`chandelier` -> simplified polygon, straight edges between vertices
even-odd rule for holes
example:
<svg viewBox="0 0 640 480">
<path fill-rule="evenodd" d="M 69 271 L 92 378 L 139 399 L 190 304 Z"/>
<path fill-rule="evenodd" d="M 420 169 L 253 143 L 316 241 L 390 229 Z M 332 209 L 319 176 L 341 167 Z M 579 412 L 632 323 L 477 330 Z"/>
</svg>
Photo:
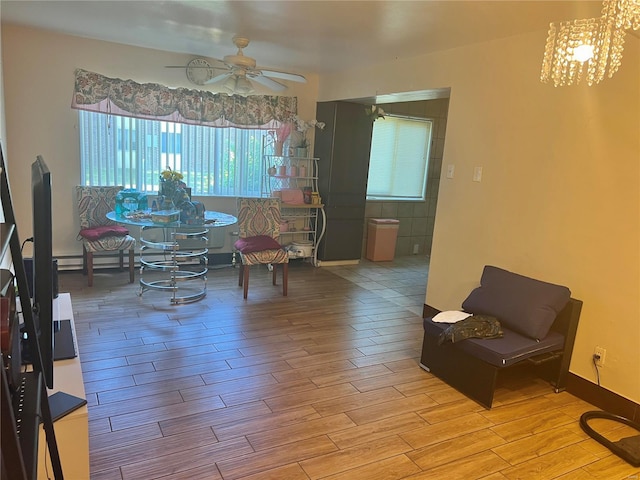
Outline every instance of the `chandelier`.
<svg viewBox="0 0 640 480">
<path fill-rule="evenodd" d="M 640 0 L 603 0 L 602 17 L 561 22 L 557 25 L 551 22 L 545 49 L 540 80 L 544 83 L 553 82 L 554 86 L 561 86 L 579 84 L 584 77 L 589 86 L 599 83 L 606 77 L 611 78 L 620 67 L 624 45 L 626 30 L 640 28 Z"/>
<path fill-rule="evenodd" d="M 636 30 L 640 29 L 640 0 L 616 0 L 609 2 L 608 6 L 606 1 L 603 8 L 603 14 L 614 16 L 616 28 L 627 30 L 631 29 Z"/>
</svg>

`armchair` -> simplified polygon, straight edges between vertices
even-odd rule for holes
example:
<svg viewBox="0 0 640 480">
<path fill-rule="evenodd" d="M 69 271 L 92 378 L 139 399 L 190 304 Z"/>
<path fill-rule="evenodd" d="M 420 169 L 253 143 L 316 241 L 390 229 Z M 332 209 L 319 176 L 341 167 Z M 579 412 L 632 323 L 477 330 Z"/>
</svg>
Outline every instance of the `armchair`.
<svg viewBox="0 0 640 480">
<path fill-rule="evenodd" d="M 129 251 L 128 265 L 129 275 L 129 282 L 133 284 L 135 266 L 134 259 L 135 239 L 128 234 L 128 230 L 107 219 L 106 214 L 115 209 L 115 200 L 117 193 L 124 187 L 118 186 L 75 186 L 76 197 L 81 230 L 79 236 L 83 246 L 83 273 L 88 276 L 88 286 L 93 286 L 93 262 L 95 253 L 119 251 L 119 266 L 122 271 L 124 266 L 123 255 L 124 249 Z"/>
<path fill-rule="evenodd" d="M 485 266 L 480 282 L 480 286 L 473 290 L 462 304 L 462 309 L 469 313 L 494 317 L 501 323 L 502 338 L 467 338 L 454 344 L 440 341 L 451 324 L 434 321 L 439 310 L 426 306 L 423 320 L 424 334 L 420 366 L 438 377 L 487 408 L 491 408 L 498 375 L 506 369 L 526 365 L 534 366 L 541 376 L 551 383 L 556 393 L 565 389 L 582 305 L 582 301 L 570 297 L 571 291 L 566 287 L 536 280 L 492 266 Z"/>
<path fill-rule="evenodd" d="M 283 296 L 287 296 L 288 284 L 288 265 L 289 257 L 287 253 L 278 242 L 281 218 L 280 209 L 280 200 L 275 198 L 237 198 L 239 237 L 234 246 L 240 254 L 242 264 L 240 268 L 238 285 L 244 288 L 243 295 L 246 300 L 248 296 L 249 274 L 251 265 L 267 264 L 272 266 L 273 270 L 272 283 L 276 285 L 277 266 L 281 264 L 283 273 Z"/>
</svg>

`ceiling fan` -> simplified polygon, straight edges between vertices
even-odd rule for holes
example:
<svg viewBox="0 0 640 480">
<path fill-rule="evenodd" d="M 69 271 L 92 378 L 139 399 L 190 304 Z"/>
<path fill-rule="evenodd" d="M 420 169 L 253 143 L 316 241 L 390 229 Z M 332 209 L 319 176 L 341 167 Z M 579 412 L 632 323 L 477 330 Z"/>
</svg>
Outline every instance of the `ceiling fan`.
<svg viewBox="0 0 640 480">
<path fill-rule="evenodd" d="M 232 40 L 238 50 L 235 55 L 225 55 L 222 60 L 215 60 L 224 66 L 212 66 L 205 59 L 199 58 L 193 59 L 186 67 L 180 66 L 170 66 L 166 68 L 186 68 L 186 74 L 190 81 L 198 85 L 208 85 L 221 84 L 222 88 L 228 92 L 246 95 L 255 92 L 251 81 L 277 92 L 281 92 L 287 89 L 286 85 L 273 79 L 306 83 L 305 77 L 301 75 L 256 67 L 256 59 L 244 55 L 243 50 L 250 42 L 249 38 L 236 35 Z M 225 70 L 223 74 L 215 75 L 213 70 Z"/>
</svg>

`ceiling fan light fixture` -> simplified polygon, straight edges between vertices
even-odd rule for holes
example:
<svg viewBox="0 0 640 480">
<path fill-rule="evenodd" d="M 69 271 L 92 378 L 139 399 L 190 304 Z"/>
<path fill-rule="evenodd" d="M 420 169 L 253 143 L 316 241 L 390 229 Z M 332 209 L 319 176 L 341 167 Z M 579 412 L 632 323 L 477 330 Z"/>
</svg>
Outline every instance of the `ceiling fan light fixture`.
<svg viewBox="0 0 640 480">
<path fill-rule="evenodd" d="M 226 93 L 231 94 L 236 94 L 244 96 L 249 95 L 254 93 L 255 91 L 251 83 L 246 77 L 234 75 L 230 77 L 222 84 L 222 88 Z"/>
<path fill-rule="evenodd" d="M 231 94 L 248 95 L 255 93 L 254 82 L 261 86 L 276 92 L 280 92 L 287 89 L 286 85 L 270 78 L 272 77 L 294 82 L 306 83 L 306 79 L 302 75 L 274 70 L 268 70 L 256 68 L 256 59 L 243 55 L 243 50 L 249 43 L 249 38 L 235 35 L 232 40 L 238 49 L 235 55 L 225 55 L 222 60 L 215 60 L 224 64 L 224 67 L 212 67 L 203 59 L 193 60 L 187 67 L 187 76 L 191 81 L 190 75 L 198 75 L 200 85 L 218 85 L 222 92 Z M 213 72 L 213 68 L 227 71 L 216 76 Z"/>
<path fill-rule="evenodd" d="M 253 87 L 247 78 L 243 76 L 236 78 L 235 92 L 241 95 L 248 95 L 255 92 Z"/>
<path fill-rule="evenodd" d="M 222 85 L 222 89 L 227 93 L 231 94 L 235 93 L 236 85 L 236 78 L 232 76 L 231 75 Z"/>
<path fill-rule="evenodd" d="M 248 69 L 252 69 L 256 67 L 256 60 L 250 57 L 244 56 L 240 51 L 238 55 L 227 55 L 222 58 L 225 64 L 236 67 L 240 67 Z"/>
</svg>

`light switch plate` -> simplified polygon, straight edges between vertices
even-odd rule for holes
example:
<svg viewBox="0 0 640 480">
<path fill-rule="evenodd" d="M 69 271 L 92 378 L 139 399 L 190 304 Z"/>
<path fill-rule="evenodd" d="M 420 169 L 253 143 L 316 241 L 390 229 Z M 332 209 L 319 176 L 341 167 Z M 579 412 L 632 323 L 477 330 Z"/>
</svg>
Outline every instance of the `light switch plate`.
<svg viewBox="0 0 640 480">
<path fill-rule="evenodd" d="M 475 168 L 474 166 L 473 181 L 477 182 L 481 182 L 482 178 L 482 172 L 483 168 L 480 166 L 476 166 Z"/>
<path fill-rule="evenodd" d="M 446 177 L 449 179 L 453 179 L 454 177 L 455 169 L 455 165 L 451 164 L 450 163 L 447 167 Z"/>
</svg>

